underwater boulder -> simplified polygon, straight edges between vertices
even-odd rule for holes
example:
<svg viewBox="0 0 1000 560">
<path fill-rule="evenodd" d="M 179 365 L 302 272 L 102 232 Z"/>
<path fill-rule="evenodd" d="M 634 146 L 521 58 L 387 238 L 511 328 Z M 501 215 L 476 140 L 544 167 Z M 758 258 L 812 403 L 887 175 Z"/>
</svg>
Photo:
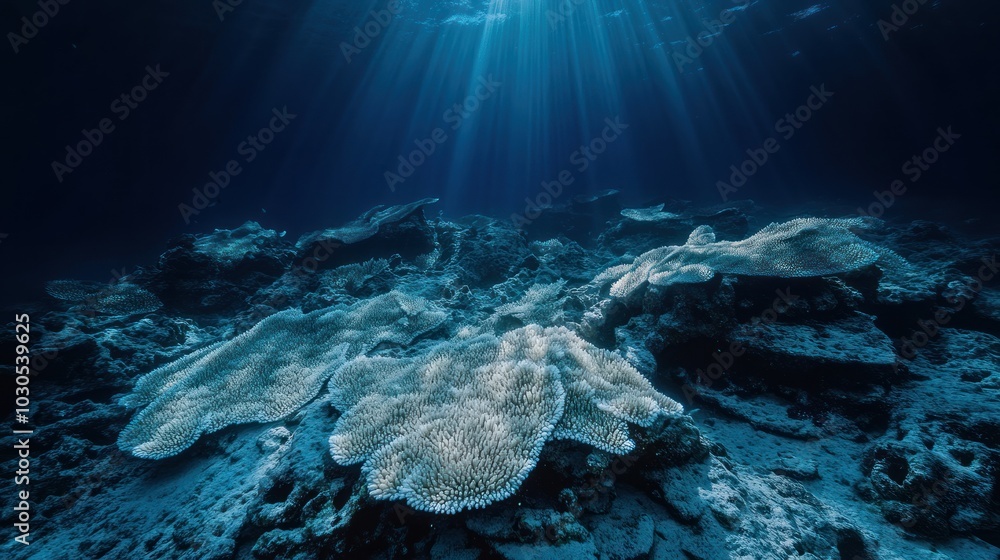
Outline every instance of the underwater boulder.
<svg viewBox="0 0 1000 560">
<path fill-rule="evenodd" d="M 900 442 L 882 441 L 866 450 L 862 460 L 862 470 L 868 481 L 860 487 L 862 497 L 880 506 L 886 520 L 910 532 L 941 539 L 955 535 L 997 530 L 1000 526 L 1000 517 L 996 510 L 997 483 L 996 471 L 1000 464 L 1000 452 L 953 437 L 933 435 L 933 431 L 922 431 Z"/>
<path fill-rule="evenodd" d="M 171 247 L 161 256 L 156 268 L 143 274 L 148 288 L 158 295 L 168 309 L 191 315 L 202 315 L 237 311 L 246 306 L 246 299 L 262 287 L 271 283 L 288 269 L 294 256 L 291 245 L 276 231 L 265 229 L 252 220 L 233 230 L 217 230 L 211 234 L 194 236 L 186 235 L 174 241 Z"/>
<path fill-rule="evenodd" d="M 532 257 L 523 234 L 507 224 L 484 216 L 470 216 L 438 228 L 442 250 L 439 259 L 440 266 L 457 277 L 456 284 L 474 287 L 485 287 L 501 282 L 516 273 Z"/>
<path fill-rule="evenodd" d="M 657 523 L 655 546 L 662 558 L 740 558 L 767 559 L 790 558 L 874 558 L 877 542 L 841 514 L 826 506 L 799 483 L 782 476 L 760 473 L 718 454 L 712 454 L 706 460 L 665 469 L 644 469 L 640 475 L 658 490 L 659 501 L 665 505 L 674 523 Z M 690 537 L 689 528 L 693 528 L 697 538 Z"/>
<path fill-rule="evenodd" d="M 543 241 L 533 241 L 529 243 L 529 250 L 538 263 L 538 269 L 556 278 L 560 277 L 575 282 L 587 282 L 592 278 L 595 263 L 598 259 L 594 253 L 585 249 L 578 243 L 564 237 L 560 238 L 556 237 Z"/>
<path fill-rule="evenodd" d="M 763 321 L 739 325 L 727 338 L 747 352 L 741 361 L 746 368 L 785 384 L 801 386 L 868 384 L 877 384 L 894 376 L 897 360 L 892 341 L 875 326 L 873 317 L 858 313 L 850 317 L 831 322 L 819 322 L 808 321 L 796 324 Z"/>
<path fill-rule="evenodd" d="M 546 240 L 556 237 L 563 236 L 585 246 L 592 245 L 597 235 L 605 228 L 607 221 L 617 217 L 621 209 L 618 190 L 608 189 L 592 195 L 578 195 L 564 202 L 559 202 L 543 207 L 529 205 L 525 207 L 523 216 L 513 222 L 525 231 L 529 240 Z"/>
<path fill-rule="evenodd" d="M 879 506 L 887 520 L 907 531 L 941 539 L 971 533 L 995 540 L 1000 527 L 1000 400 L 1000 339 L 990 334 L 956 329 L 942 329 L 938 336 L 905 362 L 913 377 L 907 391 L 896 391 L 890 397 L 894 412 L 889 432 L 865 450 L 860 466 L 866 479 L 859 489 L 863 498 Z"/>
<path fill-rule="evenodd" d="M 423 207 L 437 202 L 438 198 L 425 198 L 411 203 L 387 207 L 381 205 L 373 207 L 354 220 L 339 227 L 305 234 L 296 243 L 297 263 L 310 259 L 315 260 L 315 268 L 328 268 L 350 263 L 364 262 L 376 258 L 387 258 L 395 254 L 409 260 L 433 251 L 435 247 L 434 235 L 423 214 Z"/>
</svg>

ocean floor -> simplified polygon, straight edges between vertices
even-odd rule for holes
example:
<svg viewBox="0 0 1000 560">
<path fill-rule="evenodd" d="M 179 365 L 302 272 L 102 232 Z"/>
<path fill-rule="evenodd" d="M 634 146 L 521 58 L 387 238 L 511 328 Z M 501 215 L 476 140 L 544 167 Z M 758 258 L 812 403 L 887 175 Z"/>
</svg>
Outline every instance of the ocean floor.
<svg viewBox="0 0 1000 560">
<path fill-rule="evenodd" d="M 1000 552 L 1000 237 L 973 236 L 947 224 L 834 218 L 820 210 L 784 217 L 748 202 L 704 209 L 680 202 L 626 210 L 611 191 L 525 216 L 518 224 L 477 215 L 450 220 L 434 214 L 434 199 L 370 210 L 352 222 L 294 239 L 253 223 L 173 240 L 159 260 L 105 284 L 55 278 L 46 286 L 52 298 L 22 306 L 32 323 L 30 545 L 4 539 L 2 558 L 69 559 L 197 558 L 678 559 L 997 560 Z M 13 325 L 0 346 L 14 356 Z M 5 477 L 3 500 L 17 495 L 11 477 Z M 434 465 L 461 465 L 464 471 L 446 472 Z"/>
</svg>

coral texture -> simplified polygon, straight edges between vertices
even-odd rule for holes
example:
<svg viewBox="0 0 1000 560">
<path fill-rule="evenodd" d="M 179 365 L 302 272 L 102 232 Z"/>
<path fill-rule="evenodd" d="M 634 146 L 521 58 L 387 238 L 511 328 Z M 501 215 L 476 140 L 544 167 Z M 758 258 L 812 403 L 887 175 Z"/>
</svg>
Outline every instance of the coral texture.
<svg viewBox="0 0 1000 560">
<path fill-rule="evenodd" d="M 231 340 L 215 344 L 156 369 L 139 380 L 132 393 L 121 399 L 121 403 L 132 408 L 145 406 L 119 435 L 119 447 L 139 457 L 157 459 L 177 454 L 192 445 L 202 433 L 211 433 L 233 424 L 274 421 L 294 412 L 316 396 L 335 369 L 347 360 L 384 342 L 407 343 L 439 325 L 446 317 L 445 313 L 424 302 L 395 292 L 348 307 L 336 307 L 304 314 L 297 310 L 287 310 L 268 317 L 246 332 Z"/>
<path fill-rule="evenodd" d="M 620 214 L 624 217 L 634 221 L 643 222 L 656 222 L 670 220 L 680 219 L 681 215 L 663 211 L 664 203 L 647 208 L 635 209 L 630 208 L 621 210 Z"/>
<path fill-rule="evenodd" d="M 57 280 L 46 283 L 46 292 L 53 297 L 68 302 L 85 306 L 89 310 L 110 315 L 135 315 L 154 311 L 162 307 L 162 303 L 154 294 L 143 288 L 134 284 L 126 282 L 120 282 L 102 286 L 70 280 Z"/>
<path fill-rule="evenodd" d="M 627 453 L 634 448 L 626 422 L 647 426 L 659 415 L 681 413 L 681 405 L 655 391 L 648 381 L 617 354 L 595 347 L 563 327 L 543 328 L 533 324 L 497 337 L 489 335 L 444 343 L 426 356 L 401 359 L 358 357 L 341 368 L 330 381 L 332 405 L 344 411 L 330 439 L 331 454 L 340 464 L 362 463 L 371 496 L 383 499 L 405 499 L 413 508 L 450 514 L 467 508 L 479 508 L 512 495 L 536 464 L 544 443 L 551 439 L 574 439 L 613 453 Z"/>
<path fill-rule="evenodd" d="M 711 227 L 701 226 L 694 230 L 685 245 L 662 247 L 643 253 L 632 262 L 609 268 L 595 278 L 597 284 L 612 282 L 611 296 L 626 297 L 645 283 L 663 286 L 681 283 L 695 283 L 707 281 L 719 273 L 749 276 L 766 276 L 787 278 L 824 276 L 853 271 L 884 260 L 896 268 L 906 263 L 890 251 L 863 240 L 852 232 L 851 228 L 865 229 L 872 225 L 864 218 L 843 219 L 801 218 L 782 223 L 772 223 L 753 235 L 741 241 L 716 241 Z"/>
</svg>

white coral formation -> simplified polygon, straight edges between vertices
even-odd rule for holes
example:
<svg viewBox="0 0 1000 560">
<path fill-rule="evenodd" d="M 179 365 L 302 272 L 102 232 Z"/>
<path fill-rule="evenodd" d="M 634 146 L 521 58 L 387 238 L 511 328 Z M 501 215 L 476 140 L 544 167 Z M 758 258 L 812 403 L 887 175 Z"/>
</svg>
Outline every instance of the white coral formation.
<svg viewBox="0 0 1000 560">
<path fill-rule="evenodd" d="M 575 439 L 614 453 L 627 453 L 634 448 L 626 422 L 647 426 L 661 414 L 680 414 L 682 406 L 659 393 L 619 355 L 591 345 L 564 327 L 544 328 L 533 324 L 498 337 L 487 335 L 444 343 L 425 357 L 399 359 L 358 357 L 340 368 L 330 381 L 332 405 L 344 411 L 330 439 L 331 454 L 341 464 L 361 463 L 371 496 L 382 499 L 404 499 L 414 508 L 443 514 L 484 506 L 512 495 L 536 464 L 544 443 L 551 439 Z"/>
<path fill-rule="evenodd" d="M 863 240 L 852 232 L 850 228 L 865 229 L 872 225 L 866 218 L 833 219 L 801 218 L 782 223 L 772 223 L 752 236 L 740 241 L 716 241 L 714 233 L 709 226 L 701 226 L 694 231 L 685 245 L 662 247 L 643 253 L 632 262 L 607 269 L 595 278 L 597 285 L 612 282 L 611 296 L 626 297 L 645 283 L 663 286 L 678 283 L 694 283 L 707 281 L 718 273 L 748 276 L 811 277 L 830 275 L 853 271 L 880 261 L 897 265 L 905 262 L 889 250 Z"/>
<path fill-rule="evenodd" d="M 100 290 L 93 286 L 89 286 L 85 283 L 73 280 L 54 280 L 46 283 L 45 290 L 49 295 L 59 300 L 76 303 L 82 302 Z"/>
<path fill-rule="evenodd" d="M 82 305 L 87 310 L 109 315 L 134 315 L 152 312 L 162 307 L 162 303 L 157 296 L 138 285 L 123 281 L 102 286 L 91 283 L 80 282 L 71 280 L 54 280 L 46 283 L 45 289 L 50 296 L 70 303 Z"/>
<path fill-rule="evenodd" d="M 645 222 L 656 222 L 680 219 L 680 215 L 662 211 L 665 204 L 659 204 L 651 207 L 639 209 L 621 209 L 620 214 L 624 217 L 634 221 Z"/>
<path fill-rule="evenodd" d="M 376 276 L 386 273 L 389 268 L 389 260 L 374 258 L 361 263 L 353 263 L 341 266 L 330 272 L 328 281 L 326 283 L 328 287 L 336 289 L 344 289 L 349 293 L 356 293 L 367 281 Z"/>
<path fill-rule="evenodd" d="M 316 396 L 330 375 L 347 360 L 384 342 L 407 343 L 442 323 L 446 314 L 421 300 L 394 292 L 348 307 L 335 307 L 304 314 L 297 310 L 287 310 L 268 317 L 246 332 L 229 341 L 220 342 L 160 367 L 139 380 L 133 392 L 122 399 L 122 404 L 131 407 L 145 406 L 119 435 L 119 447 L 139 457 L 157 459 L 177 454 L 191 445 L 204 433 L 211 433 L 232 424 L 274 421 L 294 412 Z"/>
<path fill-rule="evenodd" d="M 493 313 L 483 324 L 484 328 L 491 329 L 497 327 L 503 318 L 512 317 L 524 324 L 557 324 L 563 322 L 565 314 L 564 309 L 567 296 L 562 294 L 566 284 L 565 280 L 560 280 L 547 284 L 534 284 L 525 292 L 519 300 L 498 306 Z"/>
</svg>

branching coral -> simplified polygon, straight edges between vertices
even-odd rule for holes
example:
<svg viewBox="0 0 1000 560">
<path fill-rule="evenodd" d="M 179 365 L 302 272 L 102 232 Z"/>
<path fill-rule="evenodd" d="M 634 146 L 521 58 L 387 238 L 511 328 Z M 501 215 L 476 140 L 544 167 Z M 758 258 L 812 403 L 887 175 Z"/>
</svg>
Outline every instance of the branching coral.
<svg viewBox="0 0 1000 560">
<path fill-rule="evenodd" d="M 385 259 L 371 259 L 361 263 L 353 263 L 341 266 L 329 272 L 324 283 L 326 288 L 337 290 L 341 289 L 352 295 L 360 291 L 362 287 L 374 277 L 384 274 L 389 270 L 389 261 Z"/>
<path fill-rule="evenodd" d="M 906 262 L 890 251 L 859 238 L 850 229 L 870 227 L 870 222 L 864 218 L 842 219 L 802 218 L 783 223 L 772 223 L 752 236 L 740 241 L 716 241 L 711 227 L 701 226 L 693 231 L 685 245 L 658 248 L 642 254 L 632 262 L 607 269 L 595 278 L 597 285 L 612 282 L 611 296 L 626 297 L 645 283 L 663 286 L 678 283 L 694 283 L 707 281 L 718 273 L 749 276 L 810 277 L 830 275 L 852 271 L 881 261 L 895 269 Z"/>
<path fill-rule="evenodd" d="M 617 354 L 592 346 L 564 327 L 544 328 L 532 324 L 497 337 L 489 335 L 445 343 L 429 354 L 418 358 L 396 359 L 358 357 L 339 369 L 330 381 L 332 404 L 344 412 L 330 439 L 332 457 L 344 465 L 362 462 L 371 495 L 383 499 L 405 499 L 412 507 L 445 514 L 484 506 L 513 494 L 536 464 L 544 443 L 551 439 L 574 439 L 614 453 L 627 453 L 634 448 L 626 422 L 647 426 L 660 414 L 679 414 L 682 406 L 655 391 L 646 379 Z"/>
<path fill-rule="evenodd" d="M 564 290 L 566 283 L 563 279 L 549 284 L 533 284 L 518 301 L 498 306 L 492 315 L 483 324 L 490 329 L 502 324 L 505 318 L 513 318 L 520 322 L 518 326 L 526 324 L 538 323 L 545 324 L 558 324 L 563 321 L 566 296 L 559 297 Z"/>
<path fill-rule="evenodd" d="M 421 300 L 393 292 L 349 307 L 335 307 L 304 314 L 297 310 L 287 310 L 268 317 L 246 332 L 231 340 L 213 345 L 161 367 L 140 379 L 132 393 L 120 401 L 131 408 L 145 406 L 119 435 L 119 447 L 139 457 L 162 458 L 177 454 L 193 444 L 201 434 L 213 432 L 233 424 L 274 421 L 294 412 L 316 396 L 332 372 L 347 360 L 386 342 L 405 344 L 441 324 L 447 315 Z"/>
</svg>

